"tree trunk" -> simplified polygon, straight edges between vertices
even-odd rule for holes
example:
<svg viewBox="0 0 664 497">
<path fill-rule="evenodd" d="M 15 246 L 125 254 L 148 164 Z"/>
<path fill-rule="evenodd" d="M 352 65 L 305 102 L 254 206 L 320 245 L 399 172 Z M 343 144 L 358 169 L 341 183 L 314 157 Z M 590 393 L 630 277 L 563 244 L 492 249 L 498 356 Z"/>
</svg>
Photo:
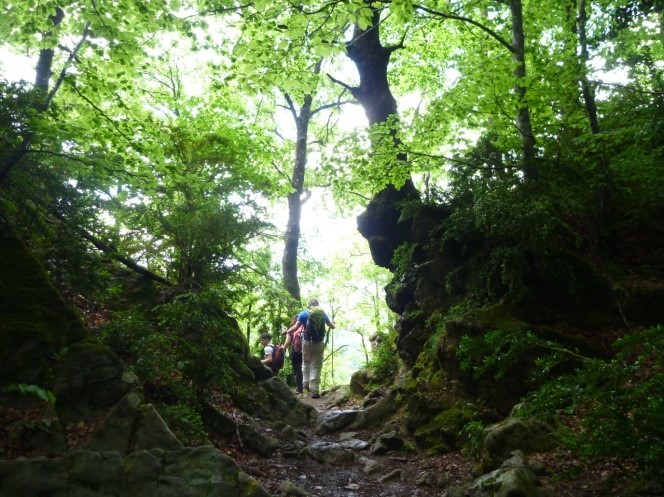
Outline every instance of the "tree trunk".
<svg viewBox="0 0 664 497">
<path fill-rule="evenodd" d="M 391 54 L 395 49 L 382 46 L 380 39 L 380 11 L 374 7 L 372 25 L 363 30 L 355 26 L 352 40 L 347 45 L 348 56 L 356 65 L 360 78 L 360 87 L 350 88 L 353 94 L 363 107 L 370 126 L 387 122 L 398 115 L 397 104 L 389 86 L 387 71 Z M 402 202 L 407 201 L 419 200 L 419 195 L 412 181 L 408 179 L 403 185 L 389 185 L 375 195 L 369 203 L 366 210 L 358 218 L 358 230 L 368 240 L 374 263 L 393 270 L 392 258 L 397 247 L 409 239 L 412 225 L 411 221 L 399 221 L 402 217 Z M 407 161 L 406 154 L 397 151 L 398 141 L 394 127 L 391 131 L 394 141 L 397 160 Z"/>
<path fill-rule="evenodd" d="M 48 110 L 53 99 L 65 77 L 68 65 L 72 63 L 76 58 L 78 53 L 85 42 L 89 34 L 90 22 L 88 21 L 85 26 L 81 38 L 74 49 L 70 53 L 68 59 L 63 68 L 54 86 L 45 97 L 43 102 L 37 109 L 38 113 L 43 113 Z M 17 167 L 23 158 L 30 150 L 34 135 L 33 131 L 27 131 L 20 145 L 0 167 L 0 188 L 9 176 L 10 172 Z M 43 62 L 40 53 L 40 66 L 37 71 L 42 75 L 36 77 L 36 82 L 42 84 L 42 90 L 44 85 L 43 78 L 44 73 L 48 73 L 46 84 L 46 88 L 48 88 L 48 79 L 50 79 L 52 57 L 49 59 L 45 54 Z M 56 16 L 51 18 L 55 21 L 61 22 L 62 18 L 58 15 L 63 12 L 58 9 Z"/>
<path fill-rule="evenodd" d="M 42 89 L 45 94 L 48 92 L 49 84 L 52 73 L 52 65 L 54 54 L 54 50 L 49 48 L 43 48 L 40 52 L 36 68 L 36 72 L 35 87 Z M 56 7 L 56 14 L 48 18 L 52 21 L 54 27 L 57 27 L 62 21 L 64 17 L 64 11 L 58 7 Z M 53 36 L 53 32 L 48 32 L 44 34 L 44 38 L 47 39 Z"/>
<path fill-rule="evenodd" d="M 308 131 L 312 110 L 313 95 L 307 94 L 298 115 L 291 100 L 287 98 L 296 123 L 296 144 L 295 159 L 291 181 L 293 191 L 288 196 L 288 218 L 284 241 L 285 241 L 284 251 L 282 259 L 282 276 L 285 289 L 296 301 L 300 302 L 301 298 L 298 274 L 298 251 L 301 232 L 301 221 L 302 199 L 308 151 Z"/>
<path fill-rule="evenodd" d="M 362 30 L 356 25 L 354 29 L 353 38 L 347 47 L 348 56 L 356 65 L 360 78 L 360 86 L 353 89 L 353 93 L 363 107 L 370 125 L 386 122 L 390 116 L 396 116 L 398 112 L 396 101 L 390 90 L 387 74 L 390 56 L 394 50 L 381 45 L 379 25 L 380 17 L 380 12 L 374 8 L 373 23 L 368 29 Z"/>
<path fill-rule="evenodd" d="M 600 128 L 594 91 L 589 81 L 586 73 L 589 59 L 586 26 L 587 21 L 586 0 L 580 0 L 578 7 L 577 33 L 580 53 L 579 57 L 580 73 L 580 80 L 584 105 L 588 118 L 590 131 L 594 137 L 600 133 Z M 611 182 L 609 162 L 604 152 L 600 150 L 601 156 L 598 163 L 600 179 L 597 189 L 598 214 L 601 223 L 606 214 L 608 208 L 610 193 L 609 186 Z"/>
<path fill-rule="evenodd" d="M 585 0 L 580 0 L 578 8 L 578 25 L 577 23 L 580 54 L 581 76 L 580 76 L 585 109 L 588 116 L 591 133 L 594 135 L 599 133 L 600 129 L 597 113 L 597 109 L 594 92 L 588 80 L 586 73 L 587 65 L 589 57 L 587 45 L 586 24 L 587 19 L 586 8 L 586 4 Z"/>
<path fill-rule="evenodd" d="M 525 46 L 525 36 L 523 26 L 522 0 L 510 0 L 509 4 L 512 24 L 512 37 L 513 55 L 516 65 L 514 74 L 517 80 L 515 89 L 519 102 L 519 108 L 517 112 L 517 127 L 519 131 L 521 140 L 521 152 L 522 170 L 527 181 L 537 180 L 538 174 L 536 163 L 535 139 L 532 127 L 529 108 L 525 102 L 527 88 L 521 85 L 526 75 Z"/>
</svg>

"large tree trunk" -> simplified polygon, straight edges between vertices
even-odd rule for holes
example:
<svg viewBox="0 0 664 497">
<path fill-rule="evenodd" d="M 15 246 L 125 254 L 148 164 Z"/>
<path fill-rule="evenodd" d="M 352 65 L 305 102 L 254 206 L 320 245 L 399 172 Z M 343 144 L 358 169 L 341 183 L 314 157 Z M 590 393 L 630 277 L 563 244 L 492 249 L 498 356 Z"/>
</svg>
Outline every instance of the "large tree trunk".
<svg viewBox="0 0 664 497">
<path fill-rule="evenodd" d="M 398 115 L 397 104 L 389 86 L 387 71 L 391 54 L 395 49 L 382 46 L 380 39 L 380 10 L 374 9 L 372 25 L 363 30 L 356 25 L 354 30 L 353 39 L 347 44 L 348 56 L 356 65 L 360 78 L 360 86 L 350 89 L 363 107 L 370 125 L 385 123 Z M 412 181 L 408 179 L 403 185 L 389 185 L 374 196 L 363 213 L 358 218 L 358 230 L 368 240 L 373 259 L 380 266 L 393 269 L 392 258 L 397 247 L 409 239 L 411 231 L 411 221 L 400 221 L 404 201 L 419 200 L 419 195 Z M 397 152 L 398 141 L 395 128 L 391 132 L 394 138 L 395 152 L 398 160 L 407 161 L 405 154 Z"/>
<path fill-rule="evenodd" d="M 523 25 L 522 0 L 510 0 L 509 4 L 512 24 L 512 36 L 513 56 L 516 63 L 515 76 L 517 80 L 515 89 L 519 100 L 519 108 L 517 112 L 517 127 L 520 133 L 521 143 L 521 153 L 522 169 L 526 180 L 530 181 L 537 180 L 538 172 L 536 164 L 535 138 L 532 127 L 529 108 L 525 102 L 527 90 L 522 83 L 526 76 L 525 43 L 525 35 Z"/>
<path fill-rule="evenodd" d="M 288 218 L 284 240 L 284 251 L 282 259 L 282 276 L 285 289 L 296 301 L 300 302 L 301 298 L 298 271 L 298 251 L 301 233 L 301 216 L 303 197 L 304 180 L 307 162 L 308 148 L 308 133 L 309 125 L 312 115 L 312 108 L 313 96 L 307 93 L 298 114 L 292 101 L 287 94 L 286 97 L 291 111 L 295 119 L 296 129 L 296 150 L 293 170 L 290 180 L 293 190 L 288 196 Z M 316 70 L 320 69 L 320 63 Z"/>
</svg>

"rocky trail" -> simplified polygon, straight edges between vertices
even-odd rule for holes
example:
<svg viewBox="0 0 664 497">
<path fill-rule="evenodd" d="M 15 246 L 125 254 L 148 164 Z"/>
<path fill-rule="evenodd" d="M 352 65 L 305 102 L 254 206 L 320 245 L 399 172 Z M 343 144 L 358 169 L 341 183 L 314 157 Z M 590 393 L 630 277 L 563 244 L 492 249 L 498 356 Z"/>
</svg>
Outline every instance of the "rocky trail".
<svg viewBox="0 0 664 497">
<path fill-rule="evenodd" d="M 282 440 L 274 455 L 268 459 L 249 454 L 234 455 L 244 470 L 255 478 L 273 495 L 282 495 L 328 497 L 391 497 L 441 495 L 449 485 L 460 485 L 469 479 L 472 466 L 470 462 L 457 453 L 434 456 L 402 448 L 389 448 L 390 442 L 400 447 L 400 438 L 385 432 L 385 426 L 379 426 L 381 431 L 369 429 L 347 431 L 343 429 L 329 433 L 321 433 L 320 423 L 296 428 L 294 440 Z M 359 406 L 352 403 L 337 403 L 329 392 L 318 399 L 300 397 L 301 401 L 317 409 L 319 420 L 327 418 L 335 419 L 350 411 L 357 411 Z"/>
<path fill-rule="evenodd" d="M 278 423 L 267 429 L 265 435 L 280 439 L 279 444 L 271 457 L 260 457 L 254 452 L 245 450 L 233 451 L 233 456 L 243 470 L 256 479 L 267 491 L 276 496 L 345 497 L 458 497 L 496 495 L 549 497 L 554 495 L 568 497 L 618 496 L 631 494 L 627 490 L 628 483 L 619 466 L 610 461 L 601 461 L 588 465 L 560 450 L 543 454 L 533 454 L 530 458 L 515 456 L 506 461 L 498 472 L 505 472 L 492 480 L 500 482 L 496 487 L 486 475 L 478 478 L 472 472 L 478 461 L 459 450 L 442 454 L 433 454 L 411 447 L 395 433 L 395 427 L 382 423 L 356 430 L 337 426 L 346 423 L 345 416 L 365 411 L 356 401 L 327 392 L 319 399 L 299 397 L 300 401 L 316 410 L 317 423 L 294 428 Z M 512 473 L 522 476 L 526 469 L 532 484 L 511 481 L 501 482 L 501 478 Z"/>
<path fill-rule="evenodd" d="M 211 484 L 224 487 L 218 476 L 243 470 L 262 488 L 250 485 L 241 495 L 336 497 L 501 497 L 583 497 L 632 495 L 624 467 L 609 459 L 589 465 L 559 450 L 525 456 L 509 455 L 496 470 L 478 477 L 472 471 L 479 462 L 462 451 L 434 454 L 416 448 L 386 413 L 392 413 L 390 393 L 360 402 L 333 390 L 318 399 L 295 397 L 282 380 L 275 378 L 264 383 L 265 387 L 289 399 L 284 421 L 270 421 L 252 418 L 229 406 L 214 408 L 217 428 L 227 435 L 211 440 L 216 447 L 181 447 L 148 405 L 142 407 L 138 394 L 130 393 L 102 419 L 90 425 L 82 423 L 64 430 L 63 448 L 52 444 L 57 433 L 50 430 L 38 438 L 34 429 L 43 417 L 44 412 L 0 406 L 0 456 L 0 497 L 51 495 L 76 495 L 119 496 L 160 495 L 155 488 L 169 489 L 165 495 L 209 496 Z M 137 419 L 141 419 L 135 441 L 150 447 L 162 447 L 146 451 L 137 447 L 120 447 L 127 439 L 123 434 L 137 425 Z M 29 452 L 21 451 L 19 433 L 33 431 Z M 118 479 L 118 474 L 129 470 L 132 475 Z M 642 491 L 639 495 L 662 495 Z"/>
</svg>

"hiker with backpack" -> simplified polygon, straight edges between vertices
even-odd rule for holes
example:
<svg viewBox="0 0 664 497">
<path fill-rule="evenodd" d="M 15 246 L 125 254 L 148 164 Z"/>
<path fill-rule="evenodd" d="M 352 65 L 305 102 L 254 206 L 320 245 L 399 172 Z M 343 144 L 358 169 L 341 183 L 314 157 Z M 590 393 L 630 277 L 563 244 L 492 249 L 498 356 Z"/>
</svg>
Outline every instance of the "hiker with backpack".
<svg viewBox="0 0 664 497">
<path fill-rule="evenodd" d="M 283 367 L 283 357 L 284 353 L 283 346 L 277 345 L 276 346 L 270 343 L 271 339 L 271 334 L 266 332 L 261 335 L 260 341 L 264 348 L 264 357 L 261 361 L 262 364 L 269 367 L 272 371 L 273 375 L 277 375 L 279 370 Z"/>
<path fill-rule="evenodd" d="M 286 334 L 286 340 L 283 347 L 288 351 L 290 346 L 290 358 L 296 382 L 296 391 L 298 395 L 303 394 L 303 383 L 302 360 L 303 353 L 302 351 L 304 326 L 298 320 L 298 313 L 292 319 L 287 331 L 282 334 Z M 294 328 L 294 331 L 288 331 Z"/>
<path fill-rule="evenodd" d="M 292 332 L 300 325 L 304 326 L 303 355 L 303 383 L 304 389 L 308 389 L 311 393 L 311 398 L 320 398 L 319 388 L 325 343 L 326 331 L 326 326 L 333 330 L 335 326 L 321 307 L 316 299 L 311 299 L 308 303 L 307 308 L 298 315 L 297 322 L 287 330 L 287 333 Z"/>
</svg>

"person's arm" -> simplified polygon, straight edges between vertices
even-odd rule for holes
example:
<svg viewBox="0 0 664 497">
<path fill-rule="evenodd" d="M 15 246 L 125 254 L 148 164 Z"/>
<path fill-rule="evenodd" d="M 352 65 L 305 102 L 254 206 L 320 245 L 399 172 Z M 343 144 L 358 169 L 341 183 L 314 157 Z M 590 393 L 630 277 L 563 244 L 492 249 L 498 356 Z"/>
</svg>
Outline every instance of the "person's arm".
<svg viewBox="0 0 664 497">
<path fill-rule="evenodd" d="M 326 323 L 330 329 L 335 329 L 335 325 L 333 321 L 331 321 L 327 315 L 325 315 Z"/>
<path fill-rule="evenodd" d="M 265 354 L 265 358 L 261 360 L 261 363 L 265 365 L 270 365 L 272 362 L 273 348 L 271 345 L 266 347 Z M 269 353 L 268 350 L 267 350 L 269 347 Z"/>
<path fill-rule="evenodd" d="M 294 324 L 289 328 L 288 328 L 284 334 L 291 334 L 301 326 L 305 326 L 307 318 L 308 315 L 306 311 L 302 311 L 298 316 Z"/>
<path fill-rule="evenodd" d="M 291 333 L 286 332 L 286 340 L 284 344 L 284 349 L 288 351 L 292 342 L 293 335 L 292 331 Z"/>
</svg>

